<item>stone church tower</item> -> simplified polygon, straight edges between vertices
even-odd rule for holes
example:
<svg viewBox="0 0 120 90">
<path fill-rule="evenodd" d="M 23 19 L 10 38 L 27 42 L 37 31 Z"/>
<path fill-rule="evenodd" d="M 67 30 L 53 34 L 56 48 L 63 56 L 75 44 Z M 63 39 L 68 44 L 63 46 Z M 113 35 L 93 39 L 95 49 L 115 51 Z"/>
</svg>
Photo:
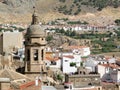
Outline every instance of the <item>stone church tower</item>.
<svg viewBox="0 0 120 90">
<path fill-rule="evenodd" d="M 28 27 L 27 32 L 25 36 L 25 73 L 28 77 L 35 78 L 37 76 L 41 76 L 39 75 L 45 76 L 46 72 L 46 69 L 44 61 L 45 57 L 45 50 L 46 44 L 45 33 L 42 27 L 39 23 L 39 20 L 37 15 L 35 11 L 34 12 L 32 16 L 32 22 L 30 26 Z"/>
</svg>

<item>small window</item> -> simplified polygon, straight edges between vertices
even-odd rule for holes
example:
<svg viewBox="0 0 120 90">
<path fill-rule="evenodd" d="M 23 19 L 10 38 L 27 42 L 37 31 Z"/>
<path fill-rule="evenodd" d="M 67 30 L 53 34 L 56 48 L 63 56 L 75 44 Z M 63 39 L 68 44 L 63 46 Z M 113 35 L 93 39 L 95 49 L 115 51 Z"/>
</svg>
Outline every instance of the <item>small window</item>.
<svg viewBox="0 0 120 90">
<path fill-rule="evenodd" d="M 100 88 L 97 89 L 100 90 Z"/>
<path fill-rule="evenodd" d="M 28 43 L 30 40 L 28 37 L 27 39 Z"/>
<path fill-rule="evenodd" d="M 30 61 L 30 50 L 28 48 L 27 53 L 27 61 Z"/>
<path fill-rule="evenodd" d="M 51 65 L 56 65 L 56 62 L 55 61 L 51 61 Z"/>
<path fill-rule="evenodd" d="M 38 49 L 34 49 L 34 60 L 37 61 L 38 61 Z"/>
<path fill-rule="evenodd" d="M 69 89 L 69 86 L 64 86 L 65 89 Z"/>
<path fill-rule="evenodd" d="M 80 75 L 82 73 L 80 70 Z"/>
<path fill-rule="evenodd" d="M 44 40 L 44 38 L 41 39 Z"/>
<path fill-rule="evenodd" d="M 83 72 L 84 76 L 86 74 L 84 70 Z"/>
<path fill-rule="evenodd" d="M 65 62 L 68 62 L 68 60 L 65 60 Z"/>
</svg>

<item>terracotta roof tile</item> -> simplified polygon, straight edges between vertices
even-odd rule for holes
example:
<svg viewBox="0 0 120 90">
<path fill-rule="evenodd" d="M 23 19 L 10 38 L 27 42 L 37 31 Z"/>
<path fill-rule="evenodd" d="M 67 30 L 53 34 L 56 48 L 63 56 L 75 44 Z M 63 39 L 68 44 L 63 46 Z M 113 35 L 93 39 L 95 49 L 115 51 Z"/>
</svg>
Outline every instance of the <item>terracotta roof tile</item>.
<svg viewBox="0 0 120 90">
<path fill-rule="evenodd" d="M 51 58 L 53 57 L 46 57 L 46 60 L 53 61 L 58 61 L 59 59 L 59 57 Z"/>
<path fill-rule="evenodd" d="M 64 55 L 63 57 L 69 58 L 73 59 L 75 57 L 71 55 Z"/>
<path fill-rule="evenodd" d="M 110 67 L 114 69 L 116 69 L 120 68 L 120 66 L 116 64 L 99 64 L 105 67 Z"/>
</svg>

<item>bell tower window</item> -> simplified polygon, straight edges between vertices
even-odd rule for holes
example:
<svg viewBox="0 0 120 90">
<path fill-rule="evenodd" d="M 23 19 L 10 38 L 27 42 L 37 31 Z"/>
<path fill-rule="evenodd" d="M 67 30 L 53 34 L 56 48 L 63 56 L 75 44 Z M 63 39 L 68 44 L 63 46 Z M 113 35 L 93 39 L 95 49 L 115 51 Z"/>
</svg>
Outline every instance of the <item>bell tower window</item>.
<svg viewBox="0 0 120 90">
<path fill-rule="evenodd" d="M 30 51 L 31 50 L 27 49 L 27 61 L 26 59 L 27 63 L 27 70 L 30 71 Z"/>
<path fill-rule="evenodd" d="M 30 61 L 30 50 L 28 48 L 27 53 L 27 61 Z"/>
<path fill-rule="evenodd" d="M 29 42 L 30 40 L 28 37 L 27 41 Z"/>
<path fill-rule="evenodd" d="M 38 61 L 38 49 L 34 49 L 34 60 L 37 61 Z"/>
<path fill-rule="evenodd" d="M 42 48 L 41 53 L 41 57 L 43 61 L 44 58 L 44 50 Z"/>
<path fill-rule="evenodd" d="M 41 39 L 44 40 L 44 38 Z"/>
</svg>

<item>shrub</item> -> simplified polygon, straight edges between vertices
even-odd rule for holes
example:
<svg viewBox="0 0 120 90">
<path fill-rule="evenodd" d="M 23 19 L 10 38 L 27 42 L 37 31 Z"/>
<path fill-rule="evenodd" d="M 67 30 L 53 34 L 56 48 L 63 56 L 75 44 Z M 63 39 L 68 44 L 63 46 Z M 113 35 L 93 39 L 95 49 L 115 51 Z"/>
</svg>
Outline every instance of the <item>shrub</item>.
<svg viewBox="0 0 120 90">
<path fill-rule="evenodd" d="M 51 41 L 53 38 L 53 36 L 49 35 L 51 36 L 47 36 L 46 39 L 47 41 Z"/>
<path fill-rule="evenodd" d="M 116 19 L 114 22 L 118 25 L 120 25 L 120 19 Z"/>
<path fill-rule="evenodd" d="M 72 62 L 70 64 L 71 67 L 76 66 L 76 63 Z"/>
<path fill-rule="evenodd" d="M 57 76 L 57 80 L 63 81 L 61 80 L 63 79 L 62 75 L 58 74 Z"/>
<path fill-rule="evenodd" d="M 63 2 L 63 3 L 67 0 L 59 0 L 59 2 Z"/>
</svg>

